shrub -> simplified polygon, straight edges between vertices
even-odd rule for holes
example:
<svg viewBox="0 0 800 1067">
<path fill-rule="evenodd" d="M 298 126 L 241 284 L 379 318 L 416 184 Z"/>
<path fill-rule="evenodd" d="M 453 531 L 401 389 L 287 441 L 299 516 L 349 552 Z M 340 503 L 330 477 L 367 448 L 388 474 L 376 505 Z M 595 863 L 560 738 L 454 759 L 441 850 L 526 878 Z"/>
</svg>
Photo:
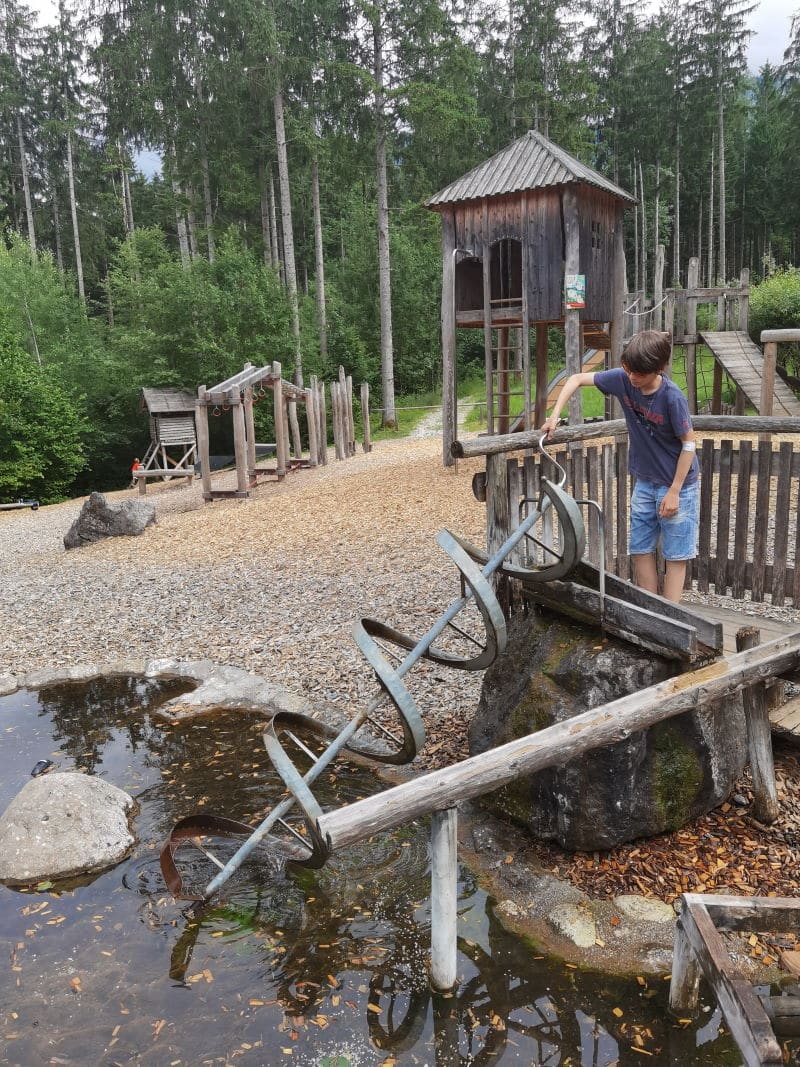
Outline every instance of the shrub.
<svg viewBox="0 0 800 1067">
<path fill-rule="evenodd" d="M 800 269 L 788 268 L 776 272 L 752 289 L 750 299 L 749 322 L 750 336 L 759 344 L 762 329 L 800 329 Z M 800 344 L 787 345 L 782 343 L 778 350 L 779 361 L 789 373 L 796 377 L 800 376 Z"/>
</svg>

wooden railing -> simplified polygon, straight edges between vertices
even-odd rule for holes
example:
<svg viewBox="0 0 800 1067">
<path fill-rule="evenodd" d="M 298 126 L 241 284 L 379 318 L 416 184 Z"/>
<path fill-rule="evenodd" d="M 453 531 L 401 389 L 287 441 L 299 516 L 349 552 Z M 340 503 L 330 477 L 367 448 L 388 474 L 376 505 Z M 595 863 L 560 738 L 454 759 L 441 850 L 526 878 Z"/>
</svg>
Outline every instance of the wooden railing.
<svg viewBox="0 0 800 1067">
<path fill-rule="evenodd" d="M 701 474 L 699 547 L 686 582 L 693 581 L 700 592 L 713 592 L 762 601 L 769 597 L 774 605 L 800 604 L 800 511 L 797 506 L 800 471 L 800 419 L 717 416 L 694 417 Z M 567 490 L 577 499 L 594 499 L 600 504 L 604 519 L 606 569 L 625 579 L 631 577 L 627 543 L 629 503 L 632 483 L 627 470 L 628 446 L 622 420 L 558 429 L 547 449 L 567 471 Z M 487 456 L 487 540 L 489 549 L 516 527 L 524 501 L 538 498 L 540 477 L 555 477 L 538 452 L 538 432 L 455 442 L 454 455 Z M 600 521 L 594 509 L 587 510 L 588 558 L 598 564 L 600 553 Z M 531 450 L 520 459 L 506 453 Z M 775 440 L 775 434 L 792 435 Z"/>
</svg>

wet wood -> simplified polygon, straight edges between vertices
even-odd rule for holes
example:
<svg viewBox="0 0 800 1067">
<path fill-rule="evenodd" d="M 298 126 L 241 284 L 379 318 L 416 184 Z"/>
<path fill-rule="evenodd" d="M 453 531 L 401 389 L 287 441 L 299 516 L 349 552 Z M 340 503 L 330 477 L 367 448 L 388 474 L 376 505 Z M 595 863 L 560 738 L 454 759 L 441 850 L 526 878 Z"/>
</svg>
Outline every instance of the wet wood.
<svg viewBox="0 0 800 1067">
<path fill-rule="evenodd" d="M 763 682 L 745 689 L 742 694 L 747 725 L 748 756 L 754 793 L 753 814 L 759 821 L 769 824 L 776 820 L 779 810 L 771 737 L 771 732 Z M 760 631 L 755 627 L 749 626 L 740 628 L 736 636 L 737 651 L 744 651 L 760 644 Z"/>
<path fill-rule="evenodd" d="M 438 991 L 447 992 L 455 986 L 457 981 L 457 921 L 458 889 L 457 828 L 456 808 L 450 807 L 442 811 L 435 811 L 431 818 L 431 986 Z"/>
</svg>

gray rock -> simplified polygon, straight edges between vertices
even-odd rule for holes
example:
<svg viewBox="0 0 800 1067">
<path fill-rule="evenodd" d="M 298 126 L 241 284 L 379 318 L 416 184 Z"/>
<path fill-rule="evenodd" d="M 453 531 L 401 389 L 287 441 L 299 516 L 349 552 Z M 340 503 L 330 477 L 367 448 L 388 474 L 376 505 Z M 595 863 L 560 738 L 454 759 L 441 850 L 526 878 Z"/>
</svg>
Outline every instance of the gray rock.
<svg viewBox="0 0 800 1067">
<path fill-rule="evenodd" d="M 726 700 L 724 714 L 717 714 L 719 702 L 679 716 L 563 765 L 521 778 L 485 798 L 485 804 L 525 825 L 538 837 L 555 840 L 564 848 L 589 851 L 677 829 L 725 800 L 745 764 L 746 730 L 740 695 Z M 469 742 L 471 756 L 532 733 L 675 675 L 680 670 L 676 663 L 612 638 L 600 643 L 598 631 L 544 613 L 514 620 L 505 652 L 486 673 L 479 706 L 470 726 Z"/>
<path fill-rule="evenodd" d="M 19 688 L 19 684 L 15 675 L 8 672 L 0 673 L 0 696 L 5 696 L 15 692 Z"/>
<path fill-rule="evenodd" d="M 555 906 L 548 915 L 548 920 L 556 931 L 582 949 L 594 946 L 597 938 L 597 929 L 593 915 L 585 908 L 569 903 L 564 903 Z"/>
<path fill-rule="evenodd" d="M 644 897 L 633 894 L 616 896 L 613 902 L 618 911 L 630 919 L 640 922 L 675 923 L 675 911 L 673 906 L 657 899 Z"/>
<path fill-rule="evenodd" d="M 61 878 L 80 873 L 99 871 L 117 863 L 129 852 L 134 843 L 127 817 L 136 804 L 127 793 L 97 778 L 73 772 L 51 774 L 29 781 L 12 801 L 0 819 L 0 881 L 10 885 L 35 883 L 44 879 Z"/>
<path fill-rule="evenodd" d="M 142 534 L 147 527 L 156 522 L 155 508 L 152 504 L 131 500 L 127 500 L 115 505 L 109 505 L 102 493 L 93 492 L 84 503 L 80 513 L 64 537 L 64 545 L 66 549 L 80 547 L 108 537 L 135 536 Z"/>
</svg>

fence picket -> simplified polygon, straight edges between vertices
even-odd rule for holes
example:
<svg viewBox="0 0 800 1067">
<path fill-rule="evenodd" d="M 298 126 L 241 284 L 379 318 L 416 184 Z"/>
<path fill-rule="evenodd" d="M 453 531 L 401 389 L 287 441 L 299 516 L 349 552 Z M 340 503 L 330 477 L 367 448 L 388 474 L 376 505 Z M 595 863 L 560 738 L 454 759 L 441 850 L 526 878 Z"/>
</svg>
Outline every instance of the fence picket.
<svg viewBox="0 0 800 1067">
<path fill-rule="evenodd" d="M 793 444 L 790 440 L 781 443 L 778 456 L 778 470 L 775 505 L 773 511 L 775 518 L 772 583 L 772 603 L 779 606 L 784 604 L 786 587 L 788 542 L 788 522 L 781 522 L 781 516 L 788 516 L 791 512 L 791 473 Z"/>
<path fill-rule="evenodd" d="M 719 474 L 716 498 L 718 502 L 717 511 L 716 562 L 714 581 L 715 593 L 722 595 L 727 594 L 728 578 L 728 564 L 730 517 L 730 508 L 719 506 L 722 501 L 731 502 L 731 485 L 733 440 L 722 440 L 720 450 Z"/>
<path fill-rule="evenodd" d="M 757 473 L 751 591 L 753 601 L 759 602 L 764 600 L 765 589 L 767 537 L 769 518 L 769 502 L 770 498 L 772 445 L 761 438 L 757 451 Z"/>
</svg>

